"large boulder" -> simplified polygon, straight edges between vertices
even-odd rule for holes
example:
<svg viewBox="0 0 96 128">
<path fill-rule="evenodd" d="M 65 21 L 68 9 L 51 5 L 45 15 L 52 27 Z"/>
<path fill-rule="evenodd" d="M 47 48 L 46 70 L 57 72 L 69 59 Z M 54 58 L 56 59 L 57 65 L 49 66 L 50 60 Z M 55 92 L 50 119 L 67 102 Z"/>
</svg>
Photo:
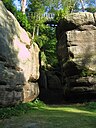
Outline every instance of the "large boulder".
<svg viewBox="0 0 96 128">
<path fill-rule="evenodd" d="M 26 31 L 21 27 L 16 19 L 11 12 L 8 11 L 3 4 L 1 0 L 0 2 L 0 105 L 6 106 L 7 105 L 12 105 L 20 102 L 24 102 L 31 101 L 37 97 L 39 93 L 39 89 L 37 81 L 39 77 L 39 49 L 36 43 L 33 43 L 29 37 Z"/>
<path fill-rule="evenodd" d="M 57 46 L 57 50 L 59 62 L 61 67 L 61 71 L 63 82 L 62 82 L 64 89 L 64 95 L 70 98 L 78 96 L 77 97 L 77 99 L 82 97 L 83 100 L 85 95 L 86 98 L 85 99 L 90 95 L 90 99 L 95 98 L 96 100 L 96 88 L 95 83 L 90 82 L 91 78 L 94 81 L 96 78 L 96 77 L 94 77 L 96 74 L 96 36 L 95 38 L 96 32 L 96 12 L 95 14 L 87 12 L 81 12 L 77 13 L 74 13 L 70 14 L 64 18 L 59 21 L 56 31 L 57 41 L 58 39 Z"/>
<path fill-rule="evenodd" d="M 75 63 L 80 65 L 83 66 L 90 68 L 88 69 L 96 70 L 96 51 L 95 53 L 96 47 L 96 36 L 95 38 L 96 32 L 96 28 L 95 24 L 96 20 L 96 14 L 94 14 L 87 12 L 82 12 L 78 13 L 73 13 L 67 16 L 58 23 L 57 30 L 57 38 L 58 42 L 57 45 L 58 55 L 59 59 L 63 60 L 64 62 L 69 59 L 71 58 Z"/>
</svg>

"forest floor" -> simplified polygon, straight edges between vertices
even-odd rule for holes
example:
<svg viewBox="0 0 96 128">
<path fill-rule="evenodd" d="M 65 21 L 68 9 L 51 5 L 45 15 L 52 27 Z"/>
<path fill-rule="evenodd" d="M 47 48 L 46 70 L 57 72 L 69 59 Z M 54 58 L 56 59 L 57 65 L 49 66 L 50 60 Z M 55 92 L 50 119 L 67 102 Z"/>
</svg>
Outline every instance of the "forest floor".
<svg viewBox="0 0 96 128">
<path fill-rule="evenodd" d="M 96 109 L 90 109 L 88 106 L 88 108 L 83 105 L 79 104 L 74 104 L 76 105 L 54 105 L 42 107 L 38 108 L 39 107 L 35 107 L 31 110 L 19 116 L 13 116 L 7 119 L 1 119 L 0 122 L 0 128 L 96 128 Z"/>
</svg>

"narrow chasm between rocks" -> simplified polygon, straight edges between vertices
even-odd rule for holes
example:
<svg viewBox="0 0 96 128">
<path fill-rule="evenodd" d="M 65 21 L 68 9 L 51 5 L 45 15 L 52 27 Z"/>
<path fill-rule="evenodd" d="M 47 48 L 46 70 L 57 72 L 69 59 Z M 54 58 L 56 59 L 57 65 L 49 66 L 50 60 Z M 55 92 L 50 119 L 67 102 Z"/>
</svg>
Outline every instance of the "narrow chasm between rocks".
<svg viewBox="0 0 96 128">
<path fill-rule="evenodd" d="M 51 104 L 55 104 L 72 103 L 83 102 L 96 101 L 96 73 L 96 65 L 95 67 L 96 61 L 95 63 L 96 59 L 95 49 L 96 41 L 95 36 L 96 30 L 95 21 L 92 13 L 83 12 L 83 13 L 70 14 L 69 16 L 64 19 L 60 20 L 56 28 L 56 36 L 57 40 L 56 47 L 56 54 L 58 61 L 58 63 L 54 66 L 51 65 L 45 69 L 41 64 L 40 69 L 40 76 L 39 81 L 40 93 L 39 98 L 46 103 Z M 87 14 L 87 19 L 86 17 Z"/>
</svg>

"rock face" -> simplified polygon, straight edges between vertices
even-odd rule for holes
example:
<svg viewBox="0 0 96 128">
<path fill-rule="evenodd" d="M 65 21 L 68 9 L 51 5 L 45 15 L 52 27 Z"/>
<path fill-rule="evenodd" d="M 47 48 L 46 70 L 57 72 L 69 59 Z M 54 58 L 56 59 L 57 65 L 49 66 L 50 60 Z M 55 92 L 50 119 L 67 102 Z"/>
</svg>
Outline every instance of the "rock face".
<svg viewBox="0 0 96 128">
<path fill-rule="evenodd" d="M 96 36 L 95 38 L 96 32 L 96 28 L 95 24 L 96 17 L 95 19 L 95 14 L 90 13 L 86 12 L 81 12 L 79 13 L 75 13 L 71 14 L 64 19 L 59 22 L 57 29 L 58 48 L 58 54 L 59 58 L 63 59 L 63 61 L 70 58 L 76 63 L 80 65 L 85 66 L 93 70 L 96 70 L 96 65 L 95 67 L 96 61 L 96 51 L 95 53 L 96 47 Z"/>
<path fill-rule="evenodd" d="M 59 21 L 57 28 L 56 35 L 57 33 L 57 39 L 58 41 L 57 46 L 58 58 L 61 66 L 62 80 L 63 78 L 62 85 L 63 83 L 65 93 L 67 92 L 68 95 L 73 93 L 73 94 L 77 93 L 77 95 L 79 94 L 78 92 L 82 93 L 85 92 L 88 94 L 92 92 L 95 94 L 95 99 L 96 97 L 96 92 L 95 85 L 96 83 L 93 83 L 93 84 L 89 82 L 86 83 L 86 79 L 87 75 L 85 75 L 86 73 L 91 71 L 96 72 L 96 31 L 96 14 L 94 14 L 86 12 L 82 12 L 78 13 L 73 13 L 67 16 L 63 19 Z M 81 79 L 83 79 L 85 84 L 84 85 Z M 79 86 L 78 88 L 78 84 L 79 82 Z M 86 72 L 84 70 L 86 69 Z M 78 83 L 76 82 L 79 81 Z M 90 75 L 92 75 L 91 73 Z M 85 78 L 83 78 L 84 76 Z M 78 77 L 75 77 L 76 76 Z M 85 87 L 82 87 L 83 86 Z"/>
<path fill-rule="evenodd" d="M 37 97 L 39 93 L 39 89 L 38 85 L 36 81 L 38 80 L 39 76 L 39 50 L 38 46 L 34 43 L 31 42 L 31 40 L 26 32 L 19 24 L 15 17 L 8 11 L 7 11 L 2 2 L 1 0 L 0 3 L 0 105 L 6 106 L 7 105 L 12 105 L 21 102 L 25 102 L 30 101 Z M 27 46 L 30 46 L 30 48 L 27 48 Z"/>
<path fill-rule="evenodd" d="M 58 77 L 56 72 L 54 71 L 47 71 L 41 70 L 39 83 L 40 87 L 40 93 L 39 98 L 45 102 L 46 103 L 52 104 L 57 103 L 61 103 L 63 100 L 63 90 L 61 84 L 60 78 Z"/>
</svg>

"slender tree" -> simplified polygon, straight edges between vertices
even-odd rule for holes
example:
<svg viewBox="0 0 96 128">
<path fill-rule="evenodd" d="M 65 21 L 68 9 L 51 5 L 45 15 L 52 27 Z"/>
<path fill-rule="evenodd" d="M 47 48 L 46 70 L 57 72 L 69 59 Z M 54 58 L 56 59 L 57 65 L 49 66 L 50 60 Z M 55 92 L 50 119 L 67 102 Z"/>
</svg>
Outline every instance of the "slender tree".
<svg viewBox="0 0 96 128">
<path fill-rule="evenodd" d="M 23 14 L 25 14 L 26 6 L 26 0 L 21 0 L 21 10 Z"/>
<path fill-rule="evenodd" d="M 80 1 L 82 8 L 83 13 L 85 11 L 84 2 L 85 1 L 81 0 Z"/>
</svg>

